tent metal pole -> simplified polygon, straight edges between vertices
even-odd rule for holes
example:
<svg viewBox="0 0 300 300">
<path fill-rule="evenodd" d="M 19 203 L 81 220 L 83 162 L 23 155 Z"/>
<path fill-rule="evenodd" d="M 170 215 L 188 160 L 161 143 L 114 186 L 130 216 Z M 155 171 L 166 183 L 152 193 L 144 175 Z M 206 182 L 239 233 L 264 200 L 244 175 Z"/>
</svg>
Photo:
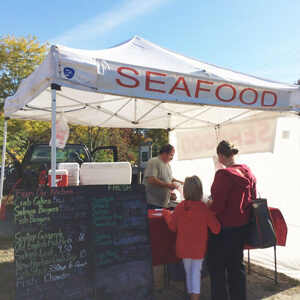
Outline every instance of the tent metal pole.
<svg viewBox="0 0 300 300">
<path fill-rule="evenodd" d="M 206 109 L 205 109 L 199 113 L 192 117 L 176 125 L 175 127 L 179 127 L 181 125 L 185 123 L 193 120 L 199 121 L 201 121 L 195 118 L 197 117 L 208 111 L 212 109 L 214 107 L 210 107 Z M 201 120 L 202 122 L 204 121 L 202 120 Z"/>
<path fill-rule="evenodd" d="M 56 90 L 60 90 L 60 86 L 56 84 L 51 84 L 51 187 L 56 187 L 56 137 Z"/>
<path fill-rule="evenodd" d="M 220 125 L 219 124 L 215 126 L 215 131 L 216 135 L 217 145 L 219 142 L 219 133 Z"/>
<path fill-rule="evenodd" d="M 114 114 L 115 115 L 112 115 L 107 119 L 104 121 L 99 125 L 98 126 L 100 127 L 104 125 L 102 124 L 104 124 L 110 120 L 115 116 L 117 116 L 120 111 L 132 101 L 132 98 L 130 98 L 127 102 L 120 107 Z"/>
<path fill-rule="evenodd" d="M 170 131 L 171 131 L 171 120 L 172 114 L 170 113 L 167 114 L 168 118 L 168 126 L 167 130 Z"/>
<path fill-rule="evenodd" d="M 136 125 L 137 121 L 137 100 L 138 99 L 134 98 L 134 122 Z"/>
<path fill-rule="evenodd" d="M 159 106 L 164 103 L 165 103 L 164 101 L 162 102 L 160 102 L 156 104 L 149 110 L 136 121 L 136 123 L 138 123 L 145 117 L 151 113 L 149 112 L 151 112 Z"/>
<path fill-rule="evenodd" d="M 0 207 L 1 209 L 3 194 L 3 187 L 4 179 L 5 163 L 6 149 L 7 131 L 7 120 L 10 118 L 5 118 L 4 127 L 3 145 L 2 152 L 2 156 L 1 173 L 0 191 Z"/>
</svg>

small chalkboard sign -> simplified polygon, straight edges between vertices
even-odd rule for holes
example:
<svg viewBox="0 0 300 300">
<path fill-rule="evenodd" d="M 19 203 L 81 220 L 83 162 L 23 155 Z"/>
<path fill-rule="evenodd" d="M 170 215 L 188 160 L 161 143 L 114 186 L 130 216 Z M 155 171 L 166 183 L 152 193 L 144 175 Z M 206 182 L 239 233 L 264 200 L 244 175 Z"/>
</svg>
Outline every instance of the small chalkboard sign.
<svg viewBox="0 0 300 300">
<path fill-rule="evenodd" d="M 94 234 L 95 276 L 96 299 L 102 300 L 147 300 L 154 299 L 153 288 L 152 258 L 151 253 L 147 206 L 145 194 L 145 190 L 143 185 L 110 185 L 108 186 L 96 186 L 90 187 L 92 217 Z"/>
<path fill-rule="evenodd" d="M 91 227 L 90 202 L 82 188 L 78 187 L 67 187 L 65 188 L 44 188 L 33 191 L 20 190 L 15 192 L 15 251 L 16 285 L 16 299 L 29 300 L 55 299 L 56 300 L 77 299 L 94 300 L 93 259 Z"/>
</svg>

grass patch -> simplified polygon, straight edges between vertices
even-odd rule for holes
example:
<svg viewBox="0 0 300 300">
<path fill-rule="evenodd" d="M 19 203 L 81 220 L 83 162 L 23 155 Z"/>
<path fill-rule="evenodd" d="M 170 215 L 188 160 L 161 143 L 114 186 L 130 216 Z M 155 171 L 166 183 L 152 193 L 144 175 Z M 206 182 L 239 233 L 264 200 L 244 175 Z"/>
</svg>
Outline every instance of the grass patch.
<svg viewBox="0 0 300 300">
<path fill-rule="evenodd" d="M 15 274 L 14 263 L 14 249 L 13 247 L 14 239 L 11 237 L 7 238 L 1 238 L 0 241 L 0 300 L 13 300 L 15 295 L 15 289 L 14 278 Z"/>
</svg>

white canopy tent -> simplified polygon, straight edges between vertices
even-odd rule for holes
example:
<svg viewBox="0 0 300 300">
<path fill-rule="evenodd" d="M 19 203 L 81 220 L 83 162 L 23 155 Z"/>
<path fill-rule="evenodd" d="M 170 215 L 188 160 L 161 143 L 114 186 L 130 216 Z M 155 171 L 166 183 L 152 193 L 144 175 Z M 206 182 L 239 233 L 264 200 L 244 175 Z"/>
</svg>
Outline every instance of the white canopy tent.
<svg viewBox="0 0 300 300">
<path fill-rule="evenodd" d="M 52 120 L 52 144 L 55 145 L 56 112 L 65 112 L 70 123 L 94 126 L 139 128 L 189 129 L 203 127 L 212 127 L 217 128 L 229 122 L 234 122 L 242 119 L 265 118 L 272 118 L 288 114 L 297 114 L 300 110 L 300 86 L 270 81 L 214 66 L 170 51 L 136 36 L 127 42 L 108 49 L 94 51 L 73 49 L 61 46 L 53 46 L 40 66 L 27 78 L 22 81 L 15 95 L 6 99 L 4 109 L 6 118 L 15 118 L 35 120 Z M 56 152 L 53 145 L 52 150 L 51 170 L 55 172 Z M 5 160 L 6 133 L 7 123 L 5 122 L 4 150 L 2 160 Z M 4 174 L 4 168 L 1 169 L 1 200 Z M 55 186 L 55 177 L 53 172 L 52 185 Z"/>
<path fill-rule="evenodd" d="M 108 49 L 94 51 L 73 49 L 61 46 L 52 46 L 48 54 L 40 66 L 27 78 L 23 80 L 16 94 L 5 101 L 5 117 L 38 120 L 51 120 L 51 107 L 50 102 L 51 84 L 62 86 L 62 91 L 56 94 L 56 106 L 58 111 L 68 112 L 67 116 L 70 123 L 94 126 L 144 128 L 163 128 L 182 129 L 221 125 L 228 121 L 246 118 L 275 116 L 274 112 L 300 112 L 300 86 L 280 83 L 251 76 L 215 66 L 172 52 L 138 37 L 134 38 L 124 43 Z M 228 110 L 221 107 L 236 108 Z"/>
<path fill-rule="evenodd" d="M 108 49 L 94 51 L 73 49 L 61 46 L 53 46 L 40 66 L 27 78 L 23 80 L 15 95 L 6 99 L 4 108 L 5 117 L 35 120 L 52 120 L 52 145 L 54 145 L 56 112 L 64 112 L 70 123 L 94 126 L 144 128 L 189 129 L 203 127 L 219 127 L 229 122 L 257 118 L 272 118 L 288 114 L 297 114 L 300 110 L 300 86 L 270 81 L 214 66 L 170 51 L 136 36 L 127 42 Z M 54 173 L 56 157 L 55 149 L 53 146 L 51 168 Z M 51 177 L 55 186 L 55 176 Z"/>
<path fill-rule="evenodd" d="M 56 113 L 63 112 L 69 123 L 93 126 L 133 128 L 161 128 L 180 131 L 204 128 L 218 129 L 227 124 L 248 120 L 271 119 L 283 116 L 297 116 L 300 111 L 300 85 L 280 83 L 251 76 L 222 68 L 196 60 L 163 48 L 139 37 L 135 37 L 128 41 L 109 49 L 92 51 L 73 49 L 62 46 L 53 46 L 40 66 L 27 78 L 23 80 L 15 95 L 6 99 L 4 108 L 6 120 L 5 120 L 2 165 L 3 167 L 5 158 L 7 119 L 12 118 L 52 121 L 52 147 L 51 170 L 55 172 L 56 161 L 55 140 Z M 4 174 L 4 167 L 1 171 L 1 205 Z M 51 185 L 55 187 L 55 177 L 53 172 Z"/>
</svg>

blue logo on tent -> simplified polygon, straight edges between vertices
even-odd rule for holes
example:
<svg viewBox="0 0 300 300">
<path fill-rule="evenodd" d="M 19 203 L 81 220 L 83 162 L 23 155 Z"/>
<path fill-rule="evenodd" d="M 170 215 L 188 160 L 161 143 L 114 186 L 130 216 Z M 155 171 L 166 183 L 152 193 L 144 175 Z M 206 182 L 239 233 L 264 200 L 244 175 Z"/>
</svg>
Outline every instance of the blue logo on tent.
<svg viewBox="0 0 300 300">
<path fill-rule="evenodd" d="M 63 70 L 65 75 L 68 79 L 70 79 L 74 76 L 75 72 L 75 70 L 69 67 L 65 67 Z"/>
</svg>

